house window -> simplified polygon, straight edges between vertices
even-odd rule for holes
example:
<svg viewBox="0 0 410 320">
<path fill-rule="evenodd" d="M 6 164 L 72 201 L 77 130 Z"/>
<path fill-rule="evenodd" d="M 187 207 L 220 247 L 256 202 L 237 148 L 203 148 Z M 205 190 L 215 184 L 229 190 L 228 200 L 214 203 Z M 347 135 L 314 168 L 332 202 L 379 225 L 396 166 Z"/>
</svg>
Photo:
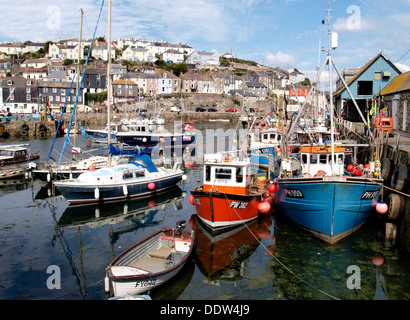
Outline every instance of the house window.
<svg viewBox="0 0 410 320">
<path fill-rule="evenodd" d="M 373 86 L 373 82 L 371 81 L 358 81 L 357 88 L 357 94 L 360 95 L 371 95 L 374 93 L 372 92 Z"/>
<path fill-rule="evenodd" d="M 52 92 L 55 93 L 57 93 L 57 88 L 52 88 Z"/>
<path fill-rule="evenodd" d="M 14 94 L 11 94 L 10 96 L 10 100 L 13 101 L 14 101 Z"/>
<path fill-rule="evenodd" d="M 31 94 L 27 94 L 26 96 L 26 100 L 29 101 L 31 100 Z"/>
<path fill-rule="evenodd" d="M 377 80 L 381 80 L 381 72 L 375 72 L 374 75 L 374 79 Z"/>
<path fill-rule="evenodd" d="M 31 93 L 31 88 L 26 88 L 26 93 Z"/>
</svg>

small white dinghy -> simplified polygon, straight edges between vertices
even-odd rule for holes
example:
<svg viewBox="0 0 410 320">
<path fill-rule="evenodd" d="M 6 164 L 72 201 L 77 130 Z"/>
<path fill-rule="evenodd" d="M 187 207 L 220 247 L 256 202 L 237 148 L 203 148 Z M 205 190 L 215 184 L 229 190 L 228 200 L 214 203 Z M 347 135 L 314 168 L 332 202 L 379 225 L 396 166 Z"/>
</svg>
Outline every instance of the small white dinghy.
<svg viewBox="0 0 410 320">
<path fill-rule="evenodd" d="M 186 227 L 185 220 L 177 221 L 176 229 L 164 228 L 160 230 L 126 250 L 112 261 L 106 270 L 106 280 L 105 287 L 106 293 L 110 291 L 109 284 L 110 280 L 114 296 L 122 296 L 137 295 L 159 286 L 173 277 L 180 271 L 188 260 L 194 246 L 194 231 L 182 230 Z"/>
</svg>

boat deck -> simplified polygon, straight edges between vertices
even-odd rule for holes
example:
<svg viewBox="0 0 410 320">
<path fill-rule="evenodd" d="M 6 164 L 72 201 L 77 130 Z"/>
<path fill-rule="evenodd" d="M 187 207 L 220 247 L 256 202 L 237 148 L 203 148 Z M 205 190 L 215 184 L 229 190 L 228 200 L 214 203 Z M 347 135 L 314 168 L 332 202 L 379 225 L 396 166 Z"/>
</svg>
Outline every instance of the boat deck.
<svg viewBox="0 0 410 320">
<path fill-rule="evenodd" d="M 175 249 L 163 245 L 157 249 L 149 252 L 147 255 L 135 262 L 132 266 L 133 267 L 141 269 L 155 273 L 163 271 L 166 269 L 164 258 L 168 257 L 171 252 L 175 252 Z"/>
</svg>

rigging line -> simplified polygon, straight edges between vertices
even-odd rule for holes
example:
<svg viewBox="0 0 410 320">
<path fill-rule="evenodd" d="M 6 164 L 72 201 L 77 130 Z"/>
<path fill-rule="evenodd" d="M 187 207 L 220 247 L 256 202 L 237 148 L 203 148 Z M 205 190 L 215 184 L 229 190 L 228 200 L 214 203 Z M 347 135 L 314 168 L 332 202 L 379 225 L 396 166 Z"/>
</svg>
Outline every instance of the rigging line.
<svg viewBox="0 0 410 320">
<path fill-rule="evenodd" d="M 75 78 L 73 77 L 69 90 L 67 94 L 65 102 L 62 110 L 61 113 L 57 128 L 60 128 L 60 125 L 63 118 L 64 113 L 66 108 L 67 102 L 71 92 L 73 84 Z M 58 130 L 56 130 L 54 137 L 47 159 L 46 163 L 48 163 L 50 156 L 52 151 L 58 134 Z"/>
<path fill-rule="evenodd" d="M 81 90 L 80 89 L 82 85 L 85 73 L 89 60 L 91 54 L 91 50 L 89 50 L 87 58 L 84 67 L 81 79 L 79 86 L 79 88 L 77 88 L 77 92 L 71 117 L 68 128 L 67 127 L 67 132 L 63 147 L 62 153 L 64 154 L 67 144 L 69 140 L 69 135 L 71 128 L 71 126 L 78 101 L 79 94 Z M 90 47 L 90 49 L 94 46 L 93 45 L 96 33 L 101 16 L 102 11 L 104 4 L 104 0 L 102 0 L 101 6 L 99 14 L 95 28 L 92 40 Z M 58 165 L 59 166 L 61 161 L 61 157 L 60 157 Z"/>
<path fill-rule="evenodd" d="M 272 256 L 273 259 L 277 262 L 286 270 L 291 274 L 310 287 L 315 290 L 331 298 L 336 300 L 340 300 L 340 299 L 330 294 L 325 292 L 306 281 L 299 275 L 294 272 L 276 257 L 272 254 L 260 240 L 250 229 L 245 221 L 243 223 L 247 229 L 255 238 L 268 254 Z M 233 208 L 238 217 L 242 220 L 243 220 L 237 211 L 236 208 Z M 224 194 L 226 199 L 228 202 L 229 200 L 224 192 Z"/>
<path fill-rule="evenodd" d="M 396 63 L 399 62 L 403 57 L 404 59 L 404 55 L 405 57 L 410 51 L 410 49 L 408 49 L 406 53 L 401 56 L 396 62 Z"/>
</svg>

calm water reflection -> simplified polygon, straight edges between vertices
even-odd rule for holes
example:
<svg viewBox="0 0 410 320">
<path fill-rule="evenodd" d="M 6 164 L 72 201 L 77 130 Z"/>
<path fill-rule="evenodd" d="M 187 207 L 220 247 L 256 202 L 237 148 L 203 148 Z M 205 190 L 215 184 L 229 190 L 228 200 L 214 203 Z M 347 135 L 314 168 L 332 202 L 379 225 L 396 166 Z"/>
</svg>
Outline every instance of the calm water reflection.
<svg viewBox="0 0 410 320">
<path fill-rule="evenodd" d="M 394 299 L 410 299 L 410 256 L 399 248 L 389 248 L 384 245 L 384 235 L 383 223 L 377 218 L 370 220 L 364 227 L 340 244 L 328 246 L 291 224 L 278 212 L 273 212 L 268 216 L 262 216 L 251 224 L 220 234 L 212 234 L 196 221 L 195 210 L 188 200 L 189 192 L 202 178 L 202 169 L 200 165 L 193 165 L 186 169 L 188 179 L 167 192 L 151 197 L 113 204 L 69 207 L 67 202 L 61 195 L 51 196 L 54 191 L 39 181 L 26 181 L 22 178 L 0 186 L 0 299 L 44 299 L 51 300 L 84 299 L 97 300 L 106 299 L 104 288 L 105 269 L 112 259 L 124 250 L 164 226 L 173 227 L 178 220 L 186 219 L 197 232 L 197 240 L 194 256 L 177 277 L 162 287 L 150 292 L 153 299 L 205 300 L 226 299 L 260 300 L 275 299 L 349 299 L 353 300 Z M 52 273 L 47 273 L 47 267 L 58 266 L 61 272 L 61 289 L 48 289 L 47 282 Z M 348 289 L 346 283 L 351 275 L 347 270 L 352 264 L 360 269 L 360 289 Z M 40 150 L 43 160 L 47 157 L 52 140 L 31 141 L 32 150 Z M 82 136 L 79 141 L 83 149 L 88 148 L 88 140 Z M 59 138 L 55 147 L 61 149 L 63 140 Z"/>
</svg>

